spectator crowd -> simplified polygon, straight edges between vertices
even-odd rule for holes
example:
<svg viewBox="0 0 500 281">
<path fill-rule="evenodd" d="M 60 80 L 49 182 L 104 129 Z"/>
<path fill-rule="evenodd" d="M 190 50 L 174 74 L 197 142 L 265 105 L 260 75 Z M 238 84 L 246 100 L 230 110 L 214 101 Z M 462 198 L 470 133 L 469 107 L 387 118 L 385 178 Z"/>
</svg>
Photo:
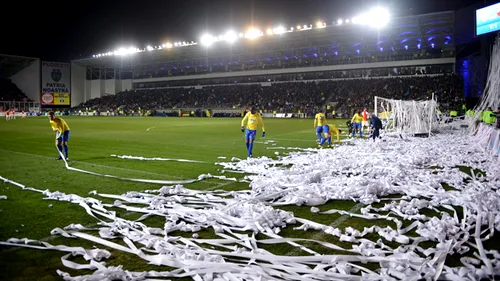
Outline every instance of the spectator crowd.
<svg viewBox="0 0 500 281">
<path fill-rule="evenodd" d="M 460 76 L 453 74 L 434 76 L 419 76 L 386 78 L 309 81 L 273 83 L 269 86 L 258 83 L 254 84 L 218 86 L 207 86 L 197 89 L 189 87 L 148 89 L 127 91 L 90 100 L 81 104 L 72 110 L 120 111 L 155 110 L 183 108 L 240 108 L 252 105 L 263 111 L 272 112 L 299 112 L 313 114 L 317 112 L 327 104 L 332 104 L 335 110 L 350 115 L 353 111 L 363 107 L 373 108 L 375 96 L 394 99 L 415 100 L 421 100 L 430 99 L 433 92 L 443 110 L 455 109 L 459 110 L 464 102 L 463 87 L 463 81 Z"/>
</svg>

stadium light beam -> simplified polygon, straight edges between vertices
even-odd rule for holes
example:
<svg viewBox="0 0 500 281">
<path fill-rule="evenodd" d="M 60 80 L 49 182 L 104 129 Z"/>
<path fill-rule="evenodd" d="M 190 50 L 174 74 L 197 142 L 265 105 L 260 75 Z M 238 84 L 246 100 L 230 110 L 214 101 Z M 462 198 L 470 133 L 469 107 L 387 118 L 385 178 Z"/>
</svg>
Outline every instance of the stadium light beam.
<svg viewBox="0 0 500 281">
<path fill-rule="evenodd" d="M 235 42 L 238 38 L 238 35 L 233 31 L 229 31 L 225 33 L 224 38 L 225 41 L 231 44 Z"/>
<path fill-rule="evenodd" d="M 216 40 L 213 36 L 209 34 L 206 34 L 201 37 L 200 41 L 202 44 L 203 45 L 207 47 L 213 44 Z"/>
<path fill-rule="evenodd" d="M 341 19 L 337 20 L 337 24 L 340 25 L 344 24 L 343 23 L 343 21 L 344 20 Z"/>
<path fill-rule="evenodd" d="M 259 30 L 255 28 L 250 28 L 245 35 L 245 38 L 252 39 L 256 38 L 263 35 L 262 31 Z"/>
<path fill-rule="evenodd" d="M 153 49 L 153 47 L 151 46 L 147 46 L 147 50 L 150 51 L 154 50 Z"/>
</svg>

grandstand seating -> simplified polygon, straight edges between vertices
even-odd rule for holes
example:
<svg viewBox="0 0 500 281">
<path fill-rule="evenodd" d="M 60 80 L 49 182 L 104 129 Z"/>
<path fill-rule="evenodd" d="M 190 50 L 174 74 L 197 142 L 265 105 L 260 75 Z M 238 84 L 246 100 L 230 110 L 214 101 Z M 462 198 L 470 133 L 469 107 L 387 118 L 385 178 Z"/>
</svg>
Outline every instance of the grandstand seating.
<svg viewBox="0 0 500 281">
<path fill-rule="evenodd" d="M 162 88 L 127 91 L 90 100 L 81 104 L 72 110 L 80 110 L 90 108 L 101 112 L 106 110 L 115 111 L 119 109 L 125 112 L 133 110 L 156 110 L 178 108 L 239 108 L 253 105 L 265 111 L 290 112 L 300 111 L 307 114 L 313 114 L 328 103 L 334 103 L 337 112 L 346 116 L 352 114 L 352 111 L 364 107 L 373 108 L 374 96 L 396 99 L 428 99 L 434 92 L 443 110 L 452 109 L 459 109 L 463 101 L 463 82 L 460 76 L 453 74 L 430 76 L 416 76 L 369 79 L 363 78 L 335 80 L 303 81 L 272 83 L 269 87 L 258 83 L 253 84 L 197 87 Z"/>
<path fill-rule="evenodd" d="M 0 79 L 0 101 L 30 101 L 26 95 L 19 89 L 15 83 L 14 83 L 9 79 Z"/>
</svg>

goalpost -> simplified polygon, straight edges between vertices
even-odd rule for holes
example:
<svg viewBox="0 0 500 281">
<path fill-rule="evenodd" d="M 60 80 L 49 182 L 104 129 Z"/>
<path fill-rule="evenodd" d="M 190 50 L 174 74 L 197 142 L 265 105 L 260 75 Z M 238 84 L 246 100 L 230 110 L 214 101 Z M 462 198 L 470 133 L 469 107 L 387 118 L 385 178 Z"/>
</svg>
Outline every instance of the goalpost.
<svg viewBox="0 0 500 281">
<path fill-rule="evenodd" d="M 437 107 L 437 103 L 434 98 L 434 94 L 432 94 L 432 99 L 423 101 L 407 100 L 409 101 L 389 99 L 375 96 L 374 107 L 374 112 L 383 122 L 385 132 L 393 132 L 401 134 L 411 134 L 415 136 L 422 135 L 430 136 L 432 129 L 436 126 L 437 120 L 437 116 L 436 111 Z"/>
</svg>

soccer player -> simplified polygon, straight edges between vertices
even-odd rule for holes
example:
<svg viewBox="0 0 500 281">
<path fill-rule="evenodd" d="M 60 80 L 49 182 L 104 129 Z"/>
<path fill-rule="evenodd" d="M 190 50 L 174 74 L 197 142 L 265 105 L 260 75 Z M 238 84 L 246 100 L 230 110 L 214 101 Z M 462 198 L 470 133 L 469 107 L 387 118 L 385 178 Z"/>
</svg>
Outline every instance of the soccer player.
<svg viewBox="0 0 500 281">
<path fill-rule="evenodd" d="M 26 118 L 26 114 L 24 110 L 24 108 L 21 112 L 22 119 L 25 119 Z"/>
<path fill-rule="evenodd" d="M 361 138 L 362 136 L 362 130 L 361 125 L 363 120 L 363 116 L 362 116 L 360 111 L 358 111 L 353 117 L 351 121 L 353 122 L 353 126 L 352 137 L 354 137 L 355 132 L 359 130 L 359 134 Z"/>
<path fill-rule="evenodd" d="M 325 137 L 322 140 L 319 145 L 319 147 L 323 147 L 322 146 L 327 139 L 328 141 L 328 146 L 331 147 L 332 145 L 332 141 L 331 143 L 332 137 L 332 136 L 334 133 L 337 137 L 337 141 L 340 146 L 340 135 L 342 131 L 335 126 L 336 125 L 330 124 L 332 125 L 326 125 L 329 127 L 327 132 L 324 132 Z"/>
<path fill-rule="evenodd" d="M 61 161 L 62 157 L 61 156 L 64 148 L 64 151 L 66 160 L 69 160 L 68 155 L 68 148 L 67 144 L 69 140 L 70 134 L 70 129 L 66 122 L 61 118 L 60 117 L 56 117 L 53 111 L 50 111 L 48 116 L 49 116 L 50 123 L 52 128 L 54 132 L 57 132 L 57 136 L 56 143 L 58 149 L 60 153 L 58 158 L 56 159 Z"/>
<path fill-rule="evenodd" d="M 326 116 L 324 112 L 320 112 L 315 115 L 314 123 L 314 127 L 316 130 L 316 134 L 318 138 L 318 145 L 322 140 L 323 139 L 321 134 L 324 132 L 325 133 L 329 132 L 328 131 L 324 131 L 324 127 L 327 123 L 327 121 Z"/>
<path fill-rule="evenodd" d="M 362 126 L 361 130 L 364 131 L 365 131 L 365 127 L 367 130 L 369 127 L 369 118 L 366 106 L 363 110 L 362 114 L 363 116 Z"/>
<path fill-rule="evenodd" d="M 245 133 L 245 122 L 246 124 L 246 130 L 245 137 L 248 154 L 248 157 L 252 157 L 253 142 L 255 141 L 258 125 L 260 124 L 262 131 L 262 137 L 265 137 L 265 129 L 263 121 L 261 115 L 256 111 L 255 107 L 251 107 L 249 112 L 247 112 L 241 122 L 241 131 Z"/>
<path fill-rule="evenodd" d="M 5 112 L 6 120 L 9 121 L 10 119 L 10 109 L 9 109 Z"/>
<path fill-rule="evenodd" d="M 373 138 L 374 142 L 378 136 L 379 138 L 380 136 L 380 129 L 382 129 L 382 121 L 374 114 L 372 114 L 370 121 L 370 127 L 372 131 L 371 136 L 369 136 Z"/>
</svg>

